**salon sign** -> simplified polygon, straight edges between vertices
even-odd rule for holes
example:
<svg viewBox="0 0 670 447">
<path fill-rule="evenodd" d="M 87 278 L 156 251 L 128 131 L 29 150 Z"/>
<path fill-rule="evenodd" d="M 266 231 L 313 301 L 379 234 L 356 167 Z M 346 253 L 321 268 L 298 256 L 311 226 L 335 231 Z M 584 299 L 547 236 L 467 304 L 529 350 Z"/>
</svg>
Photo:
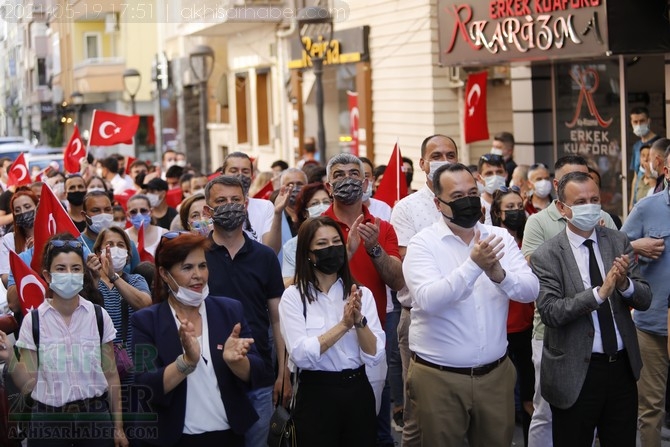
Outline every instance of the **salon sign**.
<svg viewBox="0 0 670 447">
<path fill-rule="evenodd" d="M 441 65 L 468 65 L 525 60 L 541 60 L 571 57 L 605 55 L 607 50 L 606 13 L 605 0 L 506 0 L 470 1 L 438 0 L 438 22 L 440 61 Z"/>
</svg>

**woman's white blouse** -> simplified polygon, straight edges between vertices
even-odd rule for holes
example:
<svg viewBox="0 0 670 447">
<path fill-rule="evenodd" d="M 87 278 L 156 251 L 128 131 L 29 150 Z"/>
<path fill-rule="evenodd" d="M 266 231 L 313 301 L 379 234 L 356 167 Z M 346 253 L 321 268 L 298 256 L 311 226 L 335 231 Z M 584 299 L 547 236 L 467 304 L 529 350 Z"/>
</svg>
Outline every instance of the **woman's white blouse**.
<svg viewBox="0 0 670 447">
<path fill-rule="evenodd" d="M 376 337 L 376 354 L 372 356 L 363 352 L 359 344 L 356 329 L 352 327 L 348 332 L 321 355 L 318 337 L 328 331 L 342 320 L 346 298 L 343 289 L 343 283 L 340 278 L 330 289 L 327 294 L 314 289 L 317 293 L 317 299 L 310 304 L 305 297 L 306 316 L 303 316 L 303 305 L 298 288 L 294 285 L 287 288 L 283 294 L 279 306 L 281 334 L 284 338 L 291 362 L 301 369 L 324 371 L 338 371 L 357 368 L 364 364 L 368 366 L 377 365 L 385 356 L 385 334 L 379 321 L 373 296 L 369 289 L 362 287 L 361 313 L 366 317 L 368 326 Z"/>
</svg>

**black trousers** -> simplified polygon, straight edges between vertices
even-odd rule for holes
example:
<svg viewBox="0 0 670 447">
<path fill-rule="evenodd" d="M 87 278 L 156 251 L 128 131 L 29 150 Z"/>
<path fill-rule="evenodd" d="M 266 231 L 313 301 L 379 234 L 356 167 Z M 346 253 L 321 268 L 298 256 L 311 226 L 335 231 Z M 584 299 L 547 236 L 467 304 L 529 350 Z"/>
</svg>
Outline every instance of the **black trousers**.
<svg viewBox="0 0 670 447">
<path fill-rule="evenodd" d="M 553 447 L 590 447 L 593 442 L 594 431 L 596 428 L 601 447 L 634 447 L 636 442 L 637 403 L 638 399 L 636 382 L 633 376 L 627 355 L 623 353 L 615 363 L 602 359 L 591 359 L 585 381 L 576 403 L 568 409 L 561 409 L 551 406 L 553 418 Z"/>
<path fill-rule="evenodd" d="M 532 328 L 525 331 L 507 334 L 508 346 L 508 355 L 516 367 L 520 393 L 520 399 L 522 403 L 526 401 L 533 401 L 535 381 L 535 373 L 534 366 L 532 362 L 532 347 L 531 343 L 532 335 Z M 531 415 L 526 412 L 522 407 L 521 411 L 522 425 L 524 437 L 524 445 L 528 445 L 528 433 L 531 420 Z"/>
<path fill-rule="evenodd" d="M 366 375 L 364 367 L 360 367 L 357 374 L 344 374 L 313 371 L 301 371 L 293 417 L 296 428 L 298 446 L 339 447 L 374 447 L 376 440 L 376 421 L 374 393 Z"/>
<path fill-rule="evenodd" d="M 176 446 L 177 447 L 244 447 L 244 437 L 236 434 L 231 430 L 210 432 L 193 435 L 182 434 L 180 439 Z"/>
</svg>

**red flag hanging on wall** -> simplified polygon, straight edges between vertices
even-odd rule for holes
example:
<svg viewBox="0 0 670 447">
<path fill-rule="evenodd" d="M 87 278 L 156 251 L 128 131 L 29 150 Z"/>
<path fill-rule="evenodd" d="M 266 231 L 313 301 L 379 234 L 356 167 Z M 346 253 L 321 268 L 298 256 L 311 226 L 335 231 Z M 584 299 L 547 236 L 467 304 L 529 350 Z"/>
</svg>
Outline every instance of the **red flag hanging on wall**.
<svg viewBox="0 0 670 447">
<path fill-rule="evenodd" d="M 80 162 L 82 158 L 86 157 L 86 150 L 80 135 L 80 133 L 77 125 L 75 124 L 73 133 L 64 152 L 64 166 L 66 171 L 70 173 L 78 173 L 80 170 Z"/>
<path fill-rule="evenodd" d="M 26 315 L 31 309 L 35 309 L 44 301 L 46 292 L 48 286 L 44 280 L 33 270 L 11 249 L 9 255 L 10 268 L 13 274 L 23 315 Z"/>
<path fill-rule="evenodd" d="M 465 93 L 464 135 L 466 144 L 477 141 L 489 139 L 489 135 L 487 117 L 487 72 L 483 71 L 468 75 Z"/>
<path fill-rule="evenodd" d="M 393 208 L 396 202 L 405 197 L 408 193 L 406 178 L 403 171 L 403 165 L 401 153 L 398 145 L 396 142 L 393 152 L 389 161 L 383 177 L 375 193 L 374 198 L 383 201 Z"/>
<path fill-rule="evenodd" d="M 349 111 L 350 129 L 350 133 L 352 138 L 351 153 L 356 156 L 359 156 L 359 119 L 358 96 L 358 92 L 347 91 Z"/>
</svg>

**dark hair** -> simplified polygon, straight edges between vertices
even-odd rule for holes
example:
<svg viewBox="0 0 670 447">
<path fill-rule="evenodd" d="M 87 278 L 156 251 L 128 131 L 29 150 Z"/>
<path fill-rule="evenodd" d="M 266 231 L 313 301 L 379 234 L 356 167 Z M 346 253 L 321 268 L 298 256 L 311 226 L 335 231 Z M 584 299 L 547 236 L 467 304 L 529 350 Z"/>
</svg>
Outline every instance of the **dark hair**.
<svg viewBox="0 0 670 447">
<path fill-rule="evenodd" d="M 16 219 L 16 215 L 14 211 L 14 201 L 21 197 L 27 197 L 31 199 L 35 206 L 38 206 L 39 200 L 36 195 L 29 189 L 18 189 L 12 196 L 10 202 L 10 210 L 14 220 Z M 20 253 L 24 251 L 26 247 L 26 241 L 27 235 L 24 228 L 14 225 L 14 232 L 15 252 Z"/>
<path fill-rule="evenodd" d="M 143 261 L 138 264 L 132 272 L 132 274 L 137 274 L 142 276 L 145 280 L 149 286 L 153 285 L 155 281 L 155 277 L 156 269 L 154 264 L 147 261 Z"/>
<path fill-rule="evenodd" d="M 572 182 L 579 183 L 584 183 L 590 181 L 594 181 L 590 175 L 586 173 L 577 171 L 578 172 L 571 172 L 563 176 L 558 182 L 558 198 L 561 202 L 565 203 L 565 189 L 568 183 Z"/>
<path fill-rule="evenodd" d="M 513 134 L 509 132 L 504 131 L 496 134 L 495 134 L 493 139 L 501 142 L 508 145 L 514 146 L 515 142 Z"/>
<path fill-rule="evenodd" d="M 238 187 L 241 189 L 244 196 L 246 199 L 246 194 L 242 183 L 240 179 L 236 176 L 230 175 L 221 175 L 216 177 L 208 182 L 205 188 L 205 197 L 207 201 L 209 201 L 211 188 L 215 185 L 218 184 L 226 186 Z"/>
<path fill-rule="evenodd" d="M 175 150 L 171 149 L 167 149 L 163 152 L 161 160 L 164 161 L 167 154 L 172 153 L 176 156 L 177 152 Z"/>
<path fill-rule="evenodd" d="M 344 298 L 346 299 L 354 282 L 349 267 L 345 241 L 343 234 L 338 224 L 331 218 L 327 216 L 321 216 L 308 219 L 299 227 L 296 252 L 296 265 L 294 281 L 301 295 L 305 297 L 310 303 L 316 300 L 316 295 L 313 289 L 318 287 L 318 281 L 314 271 L 314 267 L 309 258 L 310 246 L 315 234 L 320 227 L 329 226 L 334 228 L 340 237 L 345 248 L 345 261 L 336 275 L 343 280 Z M 310 284 L 315 287 L 310 289 Z"/>
<path fill-rule="evenodd" d="M 326 167 L 313 164 L 305 164 L 302 169 L 306 174 L 308 179 L 308 183 L 323 182 L 323 179 L 326 175 Z"/>
<path fill-rule="evenodd" d="M 370 167 L 373 172 L 374 170 L 374 165 L 370 159 L 366 157 L 358 157 L 364 164 L 368 164 Z"/>
<path fill-rule="evenodd" d="M 184 173 L 180 176 L 178 181 L 180 185 L 183 183 L 188 181 L 190 184 L 190 180 L 194 177 L 194 174 L 191 172 L 187 172 L 189 173 Z"/>
<path fill-rule="evenodd" d="M 271 168 L 280 167 L 282 171 L 288 169 L 289 165 L 283 160 L 277 160 L 272 163 Z"/>
<path fill-rule="evenodd" d="M 179 178 L 183 174 L 184 168 L 177 165 L 174 165 L 167 169 L 165 176 L 167 178 Z"/>
<path fill-rule="evenodd" d="M 483 165 L 486 164 L 493 166 L 505 168 L 505 163 L 504 159 L 502 155 L 492 154 L 488 153 L 483 155 L 479 158 L 477 167 L 477 171 L 481 173 Z"/>
<path fill-rule="evenodd" d="M 327 192 L 325 185 L 321 182 L 313 182 L 302 187 L 296 199 L 295 209 L 298 219 L 299 224 L 302 224 L 307 218 L 305 214 L 309 203 L 317 192 L 321 190 Z"/>
<path fill-rule="evenodd" d="M 209 239 L 198 234 L 185 232 L 172 239 L 162 236 L 155 253 L 155 270 L 158 273 L 161 267 L 166 270 L 170 270 L 175 265 L 183 261 L 193 250 L 200 249 L 207 251 L 210 247 L 211 243 Z M 167 300 L 169 289 L 167 285 L 163 281 L 160 274 L 156 274 L 152 294 L 152 299 L 155 304 Z"/>
<path fill-rule="evenodd" d="M 373 171 L 373 175 L 376 179 L 384 174 L 387 167 L 386 165 L 380 165 L 376 167 L 375 167 Z"/>
<path fill-rule="evenodd" d="M 413 162 L 410 158 L 404 156 L 403 155 L 402 160 L 404 163 L 408 163 L 412 168 L 414 167 Z"/>
<path fill-rule="evenodd" d="M 65 189 L 67 190 L 67 182 L 73 179 L 81 179 L 84 184 L 84 187 L 86 187 L 86 183 L 84 179 L 81 174 L 77 173 L 74 173 L 67 175 L 65 181 Z"/>
<path fill-rule="evenodd" d="M 109 190 L 105 181 L 102 177 L 95 175 L 89 178 L 87 182 L 86 180 L 86 187 L 88 188 L 90 184 L 94 179 L 99 179 L 102 184 L 105 192 L 108 192 Z"/>
<path fill-rule="evenodd" d="M 469 173 L 473 178 L 472 173 L 468 168 L 468 167 L 461 163 L 454 163 L 452 164 L 446 164 L 439 167 L 435 172 L 433 176 L 433 191 L 435 196 L 439 197 L 443 192 L 440 180 L 442 173 L 446 171 L 451 172 L 457 172 L 464 171 Z"/>
<path fill-rule="evenodd" d="M 127 252 L 128 250 L 126 263 L 130 262 L 131 254 L 131 244 L 130 239 L 127 233 L 120 227 L 113 226 L 106 229 L 101 230 L 96 239 L 93 246 L 93 251 L 96 255 L 100 255 L 103 249 L 102 245 L 104 240 L 108 233 L 114 233 L 120 236 L 123 240 L 126 246 Z"/>
<path fill-rule="evenodd" d="M 110 156 L 105 158 L 100 161 L 101 166 L 107 169 L 111 172 L 115 174 L 119 173 L 119 163 L 117 158 L 113 156 Z"/>
<path fill-rule="evenodd" d="M 445 138 L 451 142 L 454 146 L 455 149 L 458 150 L 458 147 L 456 143 L 451 137 L 441 134 L 436 134 L 429 136 L 424 139 L 421 144 L 421 156 L 422 160 L 425 156 L 425 153 L 427 148 L 427 144 L 434 138 L 441 137 L 441 138 Z"/>
<path fill-rule="evenodd" d="M 597 183 L 598 187 L 600 187 L 602 182 L 602 178 L 598 170 L 593 168 L 590 165 L 588 168 L 588 173 L 591 174 L 595 174 L 595 175 L 597 178 L 598 179 L 596 183 Z"/>
<path fill-rule="evenodd" d="M 569 164 L 572 165 L 580 165 L 588 167 L 588 163 L 584 157 L 577 155 L 567 155 L 560 158 L 555 162 L 554 167 L 554 173 L 560 169 L 564 166 Z"/>
<path fill-rule="evenodd" d="M 202 194 L 196 194 L 189 197 L 182 202 L 179 213 L 180 220 L 183 230 L 190 230 L 190 225 L 189 227 L 188 220 L 189 216 L 191 207 L 192 207 L 193 203 L 199 200 L 205 200 L 205 196 Z"/>
<path fill-rule="evenodd" d="M 88 208 L 87 205 L 88 200 L 92 198 L 103 197 L 104 197 L 110 200 L 110 206 L 112 202 L 107 192 L 97 190 L 99 191 L 95 191 L 87 192 L 82 203 L 83 211 L 86 212 Z"/>
<path fill-rule="evenodd" d="M 224 159 L 223 165 L 220 169 L 222 173 L 225 173 L 227 166 L 228 160 L 232 158 L 243 158 L 248 160 L 250 165 L 250 167 L 253 171 L 253 163 L 250 157 L 246 154 L 242 152 L 236 151 L 238 152 L 233 152 L 227 155 Z"/>
<path fill-rule="evenodd" d="M 493 200 L 491 206 L 490 212 L 491 220 L 493 226 L 501 227 L 503 223 L 501 217 L 501 212 L 506 210 L 501 210 L 501 205 L 502 199 L 506 196 L 510 194 L 515 194 L 521 198 L 523 205 L 523 198 L 520 193 L 520 192 L 510 187 L 505 190 L 501 189 L 496 190 L 493 195 Z M 523 227 L 516 231 L 516 238 L 522 241 L 524 229 Z"/>
<path fill-rule="evenodd" d="M 632 108 L 629 114 L 629 115 L 638 114 L 644 114 L 648 119 L 649 115 L 649 111 L 646 107 L 642 106 L 638 106 L 633 108 Z"/>
<path fill-rule="evenodd" d="M 53 259 L 58 255 L 62 253 L 68 253 L 73 252 L 80 256 L 82 261 L 84 278 L 84 286 L 81 295 L 88 300 L 96 304 L 102 305 L 103 301 L 102 297 L 93 278 L 90 270 L 87 266 L 83 251 L 83 242 L 79 241 L 70 233 L 60 233 L 53 236 L 47 241 L 42 257 L 42 269 L 50 272 Z M 76 248 L 66 244 L 61 247 L 55 247 L 50 242 L 55 240 L 66 241 L 75 241 L 80 242 L 80 246 Z M 51 290 L 46 293 L 50 296 Z"/>
<path fill-rule="evenodd" d="M 138 166 L 142 166 L 146 168 L 148 172 L 149 167 L 147 163 L 145 161 L 141 160 L 135 160 L 127 169 L 128 173 L 134 167 Z"/>
</svg>

